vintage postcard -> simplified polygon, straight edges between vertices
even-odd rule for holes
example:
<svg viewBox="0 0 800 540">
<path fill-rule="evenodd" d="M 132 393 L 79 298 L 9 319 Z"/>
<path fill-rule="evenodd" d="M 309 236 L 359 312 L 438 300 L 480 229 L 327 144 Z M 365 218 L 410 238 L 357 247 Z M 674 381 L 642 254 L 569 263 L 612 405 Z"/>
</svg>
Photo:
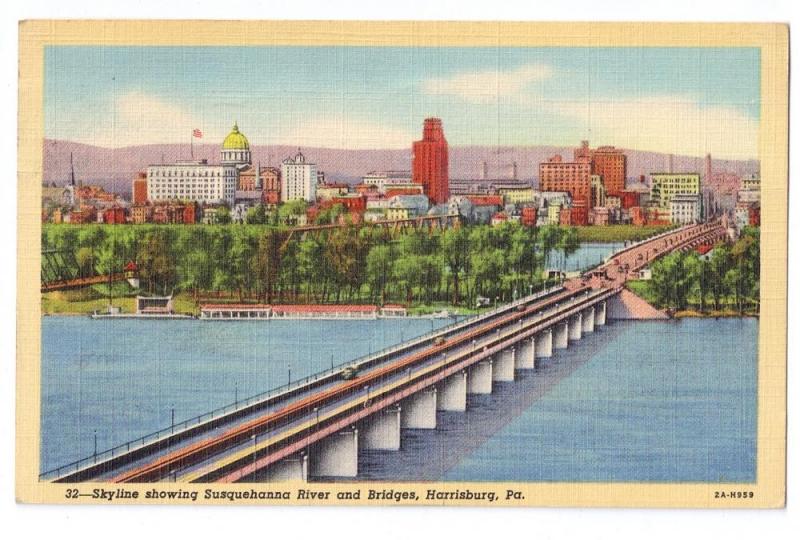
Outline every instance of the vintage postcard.
<svg viewBox="0 0 800 540">
<path fill-rule="evenodd" d="M 784 25 L 241 21 L 75 21 L 26 21 L 20 25 L 17 496 L 21 502 L 77 503 L 711 507 L 782 507 L 785 501 L 788 28 Z"/>
</svg>

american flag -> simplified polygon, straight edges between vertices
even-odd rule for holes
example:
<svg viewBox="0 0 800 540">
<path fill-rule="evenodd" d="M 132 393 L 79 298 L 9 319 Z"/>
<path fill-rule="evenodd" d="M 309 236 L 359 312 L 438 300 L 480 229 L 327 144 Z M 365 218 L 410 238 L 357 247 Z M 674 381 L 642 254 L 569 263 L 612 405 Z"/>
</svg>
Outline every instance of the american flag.
<svg viewBox="0 0 800 540">
<path fill-rule="evenodd" d="M 202 131 L 199 129 L 194 129 L 193 132 L 193 137 L 198 138 L 202 138 L 203 136 Z"/>
</svg>

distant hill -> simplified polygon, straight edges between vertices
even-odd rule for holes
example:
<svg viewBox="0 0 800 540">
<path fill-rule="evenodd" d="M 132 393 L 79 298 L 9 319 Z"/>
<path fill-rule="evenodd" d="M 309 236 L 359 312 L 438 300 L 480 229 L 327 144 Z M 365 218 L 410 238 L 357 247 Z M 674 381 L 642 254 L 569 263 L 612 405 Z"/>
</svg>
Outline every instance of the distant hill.
<svg viewBox="0 0 800 540">
<path fill-rule="evenodd" d="M 164 144 L 135 146 L 112 149 L 59 140 L 45 139 L 43 151 L 44 182 L 61 185 L 69 181 L 70 153 L 73 154 L 76 178 L 86 183 L 102 185 L 105 189 L 124 195 L 130 195 L 132 181 L 137 171 L 144 171 L 148 165 L 190 158 L 190 146 L 185 144 Z M 478 178 L 481 174 L 483 161 L 488 162 L 490 178 L 510 178 L 513 161 L 517 163 L 519 178 L 530 180 L 538 177 L 538 163 L 557 153 L 570 160 L 574 148 L 548 146 L 520 147 L 452 146 L 450 150 L 450 176 L 454 178 Z M 364 173 L 376 170 L 409 170 L 411 166 L 411 150 L 354 150 L 305 147 L 301 150 L 331 180 L 356 183 Z M 654 172 L 664 172 L 667 167 L 667 154 L 626 150 L 628 158 L 628 178 L 634 178 Z M 296 146 L 251 146 L 253 162 L 278 166 L 281 160 L 296 153 Z M 721 160 L 713 159 L 714 171 L 727 171 L 739 174 L 748 174 L 759 171 L 759 161 Z M 676 172 L 703 172 L 703 157 L 675 156 L 674 167 Z M 211 164 L 219 161 L 219 145 L 204 144 L 194 146 L 194 159 L 208 159 Z"/>
</svg>

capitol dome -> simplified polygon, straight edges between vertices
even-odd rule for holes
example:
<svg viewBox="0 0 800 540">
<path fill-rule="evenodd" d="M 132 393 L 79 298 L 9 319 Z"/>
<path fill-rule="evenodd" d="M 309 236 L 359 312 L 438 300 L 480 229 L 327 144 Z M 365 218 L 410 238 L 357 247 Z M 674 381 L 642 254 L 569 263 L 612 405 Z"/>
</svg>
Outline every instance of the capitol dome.
<svg viewBox="0 0 800 540">
<path fill-rule="evenodd" d="M 239 131 L 238 124 L 234 123 L 232 130 L 224 139 L 221 150 L 221 158 L 223 165 L 229 165 L 234 166 L 251 164 L 251 156 L 248 139 Z"/>
<path fill-rule="evenodd" d="M 237 124 L 234 123 L 232 130 L 224 139 L 222 147 L 223 150 L 249 150 L 249 142 L 245 135 L 240 132 Z"/>
</svg>

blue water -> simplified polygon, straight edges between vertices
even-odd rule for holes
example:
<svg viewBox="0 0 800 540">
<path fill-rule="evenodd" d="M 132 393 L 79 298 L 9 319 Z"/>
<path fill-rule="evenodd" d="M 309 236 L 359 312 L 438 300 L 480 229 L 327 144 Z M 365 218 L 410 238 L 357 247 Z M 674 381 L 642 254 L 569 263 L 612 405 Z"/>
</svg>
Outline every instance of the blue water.
<svg viewBox="0 0 800 540">
<path fill-rule="evenodd" d="M 687 319 L 678 321 L 614 322 L 542 361 L 535 371 L 518 372 L 517 382 L 497 383 L 491 396 L 470 396 L 467 413 L 439 413 L 437 430 L 404 430 L 401 452 L 370 452 L 358 458 L 361 479 L 499 481 L 655 481 L 742 482 L 755 480 L 757 319 Z M 172 407 L 178 421 L 274 387 L 286 384 L 290 368 L 293 380 L 330 367 L 330 358 L 353 358 L 431 330 L 448 320 L 290 321 L 216 323 L 199 321 L 94 321 L 81 317 L 43 317 L 42 419 L 42 471 L 92 454 L 95 429 L 99 451 L 169 425 Z"/>
<path fill-rule="evenodd" d="M 577 251 L 564 259 L 560 252 L 554 251 L 549 254 L 547 267 L 551 269 L 556 269 L 564 271 L 582 271 L 603 263 L 605 258 L 624 247 L 624 243 L 583 243 L 577 250 Z"/>
<path fill-rule="evenodd" d="M 668 322 L 619 322 L 602 329 L 600 334 L 613 331 L 615 337 L 592 350 L 592 341 L 603 340 L 602 335 L 590 335 L 566 351 L 562 351 L 541 370 L 555 372 L 574 362 L 584 362 L 444 475 L 445 480 L 496 481 L 670 481 L 747 482 L 756 480 L 756 369 L 758 322 L 754 319 L 687 319 Z"/>
<path fill-rule="evenodd" d="M 388 319 L 365 321 L 295 321 L 211 322 L 195 320 L 92 320 L 87 317 L 49 316 L 42 319 L 42 427 L 41 470 L 45 471 L 93 454 L 95 432 L 99 451 L 129 441 L 170 425 L 173 407 L 176 423 L 287 383 L 290 377 L 297 380 L 331 367 L 331 360 L 338 364 L 428 332 L 453 321 L 449 319 Z"/>
</svg>

